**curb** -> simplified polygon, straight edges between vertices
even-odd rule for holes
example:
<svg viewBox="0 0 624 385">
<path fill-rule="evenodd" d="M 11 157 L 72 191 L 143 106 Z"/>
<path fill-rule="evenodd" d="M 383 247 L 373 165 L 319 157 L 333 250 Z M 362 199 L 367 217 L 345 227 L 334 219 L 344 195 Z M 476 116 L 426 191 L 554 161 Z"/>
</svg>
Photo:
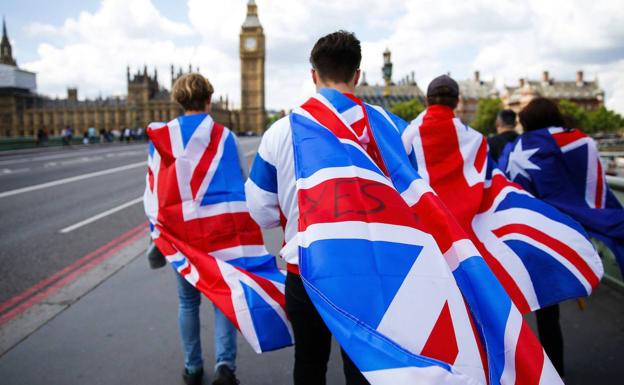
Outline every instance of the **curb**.
<svg viewBox="0 0 624 385">
<path fill-rule="evenodd" d="M 150 236 L 146 235 L 132 240 L 131 243 L 107 259 L 78 276 L 21 313 L 0 326 L 0 357 L 1 357 L 55 317 L 87 294 L 139 256 L 144 254 Z"/>
</svg>

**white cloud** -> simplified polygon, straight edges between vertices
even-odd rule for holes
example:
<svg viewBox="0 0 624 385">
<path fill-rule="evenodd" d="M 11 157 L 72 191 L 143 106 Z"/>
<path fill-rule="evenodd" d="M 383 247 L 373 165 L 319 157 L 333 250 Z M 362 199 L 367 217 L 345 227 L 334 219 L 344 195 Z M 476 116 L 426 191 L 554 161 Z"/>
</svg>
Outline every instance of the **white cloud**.
<svg viewBox="0 0 624 385">
<path fill-rule="evenodd" d="M 401 1 L 343 0 L 303 1 L 257 0 L 259 13 L 267 39 L 266 84 L 267 107 L 290 108 L 311 91 L 308 57 L 310 49 L 318 37 L 340 28 L 355 31 L 362 41 L 363 51 L 362 69 L 366 71 L 369 82 L 381 82 L 382 51 L 387 47 L 393 51 L 395 80 L 414 70 L 422 88 L 436 75 L 449 71 L 457 78 L 469 77 L 477 68 L 485 78 L 495 77 L 499 85 L 515 83 L 519 77 L 538 78 L 546 68 L 556 78 L 573 78 L 576 69 L 583 69 L 589 79 L 598 76 L 607 94 L 607 105 L 624 113 L 624 8 L 609 0 L 592 0 L 591 4 L 581 0 L 525 1 L 501 0 L 466 0 L 461 2 L 438 0 Z M 38 72 L 40 89 L 46 93 L 63 94 L 67 85 L 79 85 L 82 95 L 125 94 L 125 66 L 159 68 L 160 80 L 168 86 L 169 63 L 199 65 L 215 86 L 217 94 L 227 94 L 236 102 L 240 97 L 240 80 L 238 50 L 238 35 L 245 16 L 245 0 L 219 1 L 187 0 L 187 22 L 175 22 L 166 17 L 148 0 L 103 0 L 96 13 L 81 12 L 58 26 L 33 23 L 27 30 L 32 35 L 55 35 L 56 43 L 42 43 L 38 49 L 39 59 L 24 66 Z"/>
</svg>

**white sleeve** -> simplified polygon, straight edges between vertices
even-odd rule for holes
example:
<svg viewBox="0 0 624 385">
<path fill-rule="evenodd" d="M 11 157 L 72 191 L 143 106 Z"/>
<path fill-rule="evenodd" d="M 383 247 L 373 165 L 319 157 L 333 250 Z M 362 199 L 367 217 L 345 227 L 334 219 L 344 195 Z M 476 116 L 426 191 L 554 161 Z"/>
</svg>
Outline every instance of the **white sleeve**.
<svg viewBox="0 0 624 385">
<path fill-rule="evenodd" d="M 279 144 L 275 137 L 277 129 L 277 123 L 266 131 L 262 138 L 257 154 L 253 162 L 250 174 L 245 184 L 245 189 L 248 208 L 253 219 L 263 228 L 272 228 L 280 226 L 280 214 L 277 184 L 277 164 L 275 156 Z"/>
</svg>

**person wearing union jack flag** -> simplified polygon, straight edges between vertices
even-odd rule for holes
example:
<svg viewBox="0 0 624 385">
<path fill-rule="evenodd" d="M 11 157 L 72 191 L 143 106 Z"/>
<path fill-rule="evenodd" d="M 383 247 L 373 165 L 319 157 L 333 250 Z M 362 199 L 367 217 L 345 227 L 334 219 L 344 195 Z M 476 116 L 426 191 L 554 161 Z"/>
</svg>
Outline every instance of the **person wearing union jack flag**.
<svg viewBox="0 0 624 385">
<path fill-rule="evenodd" d="M 242 183 L 247 174 L 247 165 L 237 148 L 235 137 L 227 129 L 212 121 L 209 112 L 213 88 L 209 81 L 198 73 L 189 73 L 178 78 L 173 85 L 172 98 L 184 108 L 184 114 L 168 123 L 150 124 L 147 131 L 151 141 L 147 184 L 144 201 L 146 213 L 150 221 L 151 233 L 154 243 L 174 268 L 179 300 L 178 319 L 184 359 L 183 381 L 188 385 L 201 384 L 203 376 L 203 361 L 200 337 L 200 324 L 199 309 L 202 292 L 214 303 L 215 374 L 212 384 L 219 385 L 238 384 L 235 372 L 237 329 L 231 320 L 237 320 L 237 314 L 224 314 L 232 306 L 229 294 L 219 295 L 235 284 L 223 282 L 223 275 L 235 278 L 237 270 L 231 267 L 228 274 L 223 274 L 226 261 L 242 256 L 234 254 L 247 247 L 238 237 L 247 231 L 255 239 L 256 247 L 261 249 L 259 255 L 266 255 L 259 229 L 250 219 L 242 202 L 243 209 L 232 210 L 237 201 L 244 200 Z M 249 220 L 250 226 L 231 227 L 231 223 L 244 223 L 245 218 Z M 226 207 L 217 210 L 214 206 L 219 204 Z M 225 169 L 227 176 L 218 174 Z M 224 183 L 226 177 L 230 180 Z"/>
<path fill-rule="evenodd" d="M 403 144 L 413 166 L 430 185 L 468 234 L 487 263 L 521 312 L 526 313 L 536 310 L 540 340 L 559 374 L 563 376 L 563 354 L 557 304 L 565 300 L 588 296 L 598 284 L 603 273 L 602 263 L 585 230 L 575 219 L 574 213 L 555 202 L 545 199 L 538 189 L 527 187 L 528 192 L 514 182 L 530 180 L 529 175 L 541 168 L 528 160 L 537 152 L 538 148 L 522 149 L 519 138 L 510 157 L 507 146 L 501 158 L 509 157 L 509 165 L 502 164 L 500 169 L 493 158 L 492 149 L 483 135 L 468 126 L 455 116 L 453 110 L 457 107 L 460 91 L 457 83 L 446 74 L 432 80 L 427 91 L 427 108 L 402 133 Z M 560 115 L 554 125 L 562 125 Z M 562 173 L 550 178 L 554 181 L 561 177 Z M 501 170 L 508 171 L 509 180 Z M 575 196 L 569 189 L 565 194 Z"/>
<path fill-rule="evenodd" d="M 269 228 L 283 226 L 285 234 L 285 244 L 280 254 L 287 261 L 286 296 L 286 306 L 293 329 L 295 340 L 294 385 L 324 385 L 331 346 L 331 334 L 305 289 L 300 275 L 297 240 L 297 232 L 299 217 L 295 165 L 296 161 L 293 151 L 291 115 L 284 117 L 271 126 L 263 136 L 246 185 L 247 201 L 252 216 L 262 227 Z M 361 143 L 366 146 L 370 141 L 360 101 L 354 95 L 355 87 L 359 80 L 361 55 L 360 43 L 351 32 L 340 31 L 325 36 L 318 40 L 311 52 L 312 78 L 318 89 L 324 88 L 357 104 L 350 122 Z M 345 351 L 341 349 L 347 385 L 369 384 Z"/>
</svg>

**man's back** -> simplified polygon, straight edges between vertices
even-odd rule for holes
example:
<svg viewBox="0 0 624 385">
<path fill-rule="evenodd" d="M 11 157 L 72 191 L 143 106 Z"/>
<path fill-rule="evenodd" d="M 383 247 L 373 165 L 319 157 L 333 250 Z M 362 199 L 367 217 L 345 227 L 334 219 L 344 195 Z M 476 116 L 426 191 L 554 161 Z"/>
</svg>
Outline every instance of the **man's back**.
<svg viewBox="0 0 624 385">
<path fill-rule="evenodd" d="M 503 132 L 488 138 L 489 151 L 493 159 L 497 161 L 507 143 L 513 142 L 519 136 L 517 132 L 511 130 L 509 131 L 505 131 Z"/>
</svg>

